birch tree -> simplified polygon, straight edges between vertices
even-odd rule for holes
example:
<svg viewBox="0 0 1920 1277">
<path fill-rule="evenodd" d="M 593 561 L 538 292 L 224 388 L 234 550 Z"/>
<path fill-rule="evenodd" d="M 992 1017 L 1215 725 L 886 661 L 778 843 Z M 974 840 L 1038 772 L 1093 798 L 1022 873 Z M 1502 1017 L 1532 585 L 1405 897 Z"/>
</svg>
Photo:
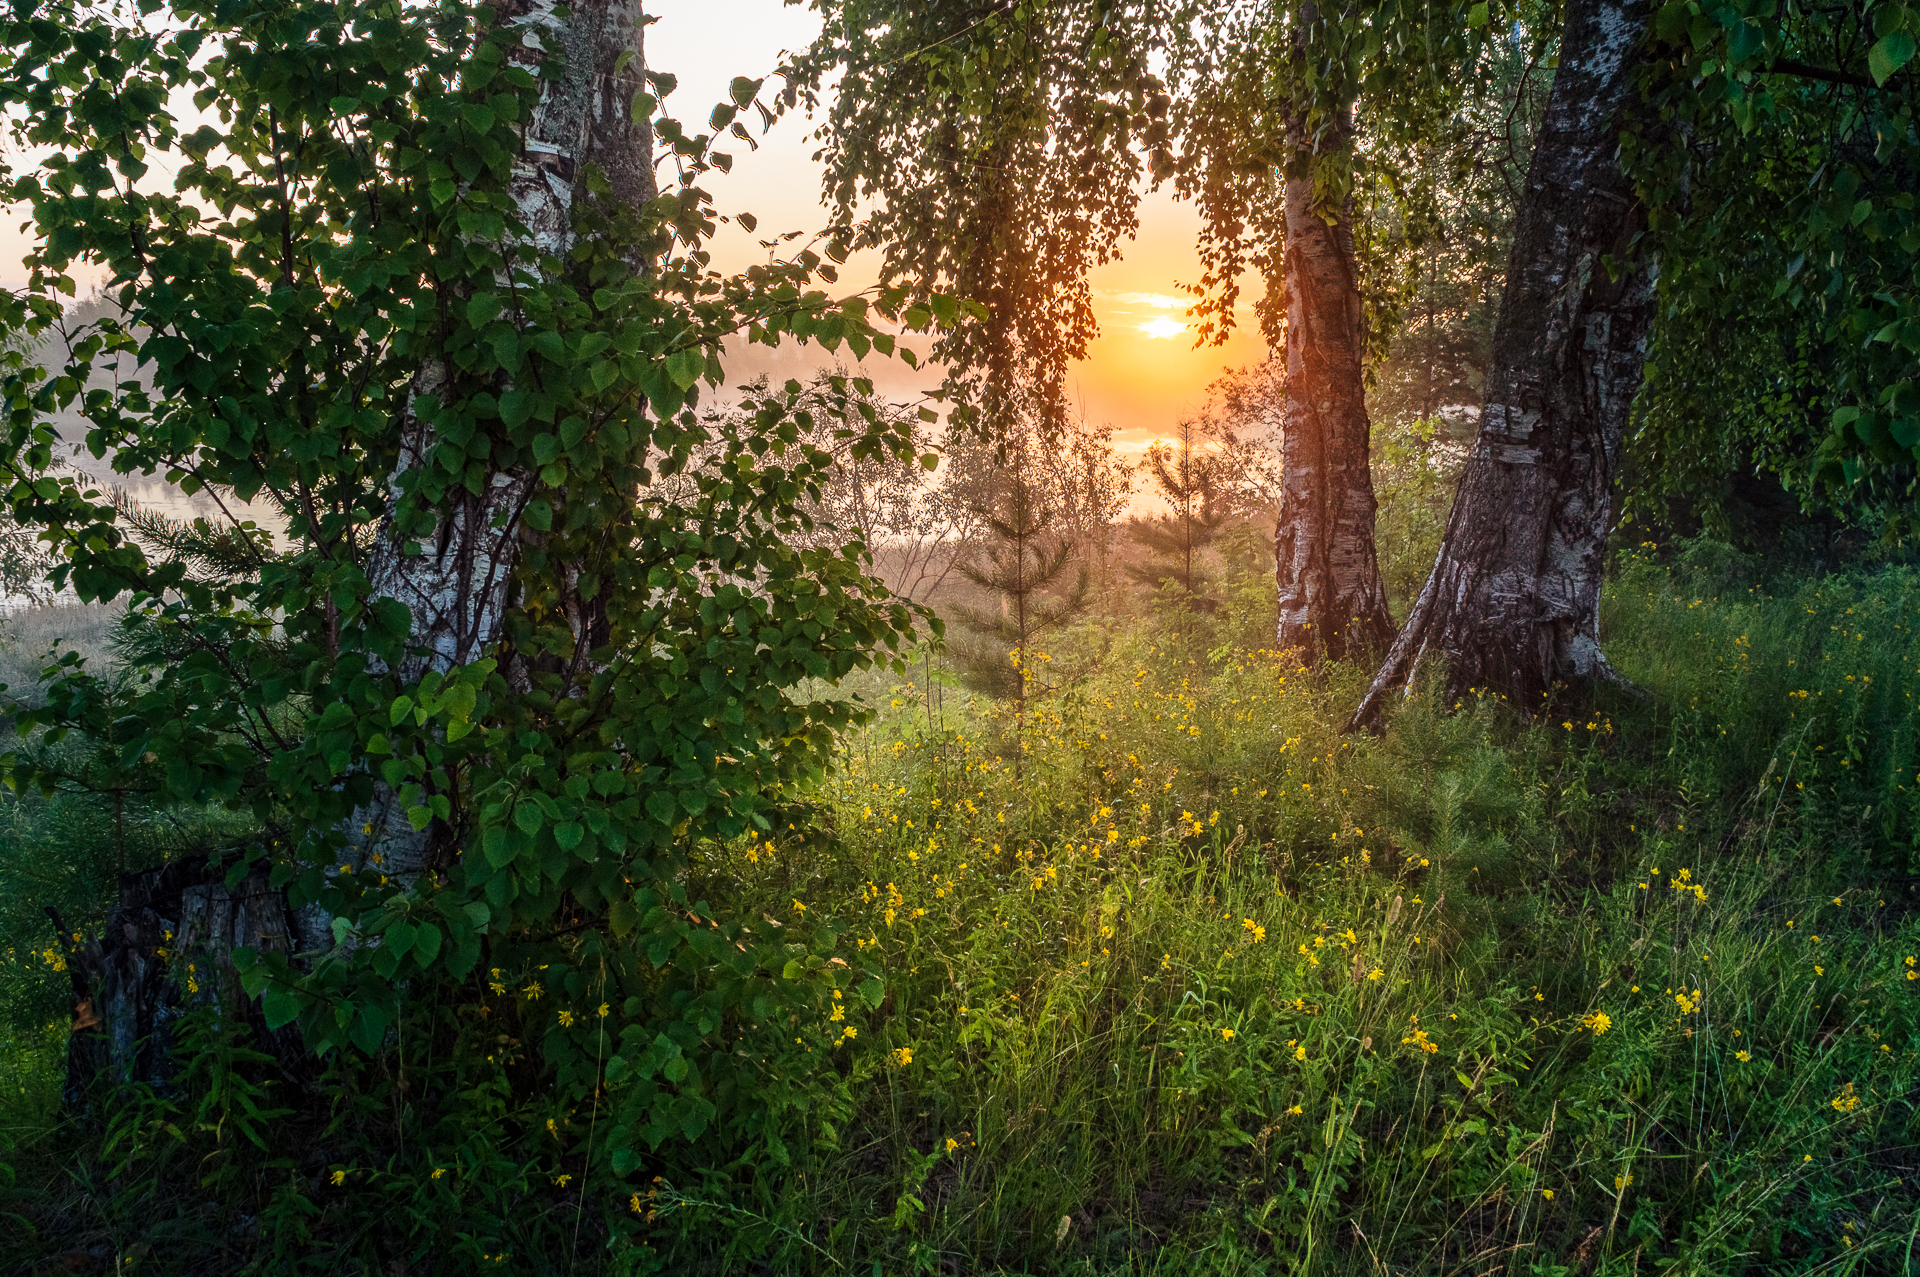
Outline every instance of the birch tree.
<svg viewBox="0 0 1920 1277">
<path fill-rule="evenodd" d="M 683 868 L 696 845 L 768 830 L 768 812 L 821 772 L 855 704 L 800 693 L 807 679 L 838 680 L 912 641 L 915 611 L 886 593 L 859 542 L 809 546 L 803 537 L 836 458 L 802 436 L 797 394 L 773 389 L 725 420 L 701 419 L 700 397 L 723 379 L 722 342 L 810 340 L 863 357 L 962 308 L 941 294 L 907 306 L 904 289 L 829 298 L 830 264 L 812 249 L 733 278 L 710 271 L 704 245 L 720 217 L 698 184 L 762 86 L 739 78 L 696 135 L 661 108 L 673 78 L 645 66 L 637 4 L 297 8 L 179 0 L 156 15 L 98 10 L 5 23 L 7 118 L 44 159 L 0 191 L 32 212 L 41 235 L 25 290 L 0 300 L 5 326 L 35 338 L 56 328 L 81 270 L 104 268 L 118 309 L 75 332 L 53 367 L 16 360 L 3 381 L 8 503 L 56 552 L 52 581 L 90 600 L 126 600 L 166 642 L 115 725 L 107 783 L 166 805 L 224 808 L 253 834 L 135 876 L 105 935 L 82 958 L 117 1071 L 171 1000 L 225 994 L 277 1050 L 383 1052 L 406 1017 L 465 1007 L 539 1045 L 504 1086 L 611 1101 L 618 1115 L 587 1169 L 619 1177 L 652 1145 L 744 1121 L 772 1122 L 808 1085 L 776 1081 L 817 1045 L 776 1033 L 761 1053 L 731 1051 L 780 1005 L 809 1006 L 855 975 L 817 963 L 782 981 L 793 954 L 688 897 Z M 205 494 L 261 559 L 209 576 L 127 534 L 118 505 L 77 473 L 47 471 L 61 409 L 81 413 L 93 455 Z M 102 681 L 70 661 L 22 730 L 85 733 Z M 845 422 L 849 456 L 911 455 L 910 433 L 856 413 Z M 152 367 L 152 380 L 83 391 L 91 368 L 122 353 Z M 282 525 L 269 545 L 240 504 L 265 505 Z M 172 980 L 171 964 L 195 960 L 219 980 Z M 190 130 L 176 114 L 192 97 L 211 121 Z M 674 166 L 673 189 L 655 192 L 655 163 Z M 15 782 L 41 783 L 23 754 Z"/>
<path fill-rule="evenodd" d="M 1531 714 L 1555 684 L 1614 678 L 1598 642 L 1598 606 L 1614 509 L 1614 482 L 1634 398 L 1639 391 L 1653 309 L 1652 272 L 1645 208 L 1619 159 L 1651 11 L 1642 0 L 1571 0 L 1566 9 L 1558 66 L 1522 192 L 1506 286 L 1493 344 L 1478 441 L 1466 467 L 1435 567 L 1352 721 L 1377 725 L 1389 693 L 1406 685 L 1425 656 L 1444 657 L 1449 701 L 1472 690 L 1500 696 Z"/>
<path fill-rule="evenodd" d="M 891 0 L 822 0 L 827 30 L 801 64 L 810 85 L 844 73 L 824 127 L 828 197 L 862 233 L 887 246 L 886 269 L 978 298 L 991 318 L 938 351 L 953 372 L 953 392 L 986 400 L 1033 391 L 1042 409 L 1058 413 L 1063 374 L 1095 329 L 1085 276 L 1135 230 L 1139 185 L 1172 180 L 1203 209 L 1202 338 L 1222 337 L 1236 320 L 1240 274 L 1251 266 L 1266 278 L 1267 337 L 1288 350 L 1286 481 L 1281 516 L 1281 640 L 1312 658 L 1383 649 L 1392 634 L 1374 553 L 1364 378 L 1397 319 L 1408 237 L 1354 231 L 1370 201 L 1426 201 L 1402 152 L 1435 135 L 1476 67 L 1489 24 L 1488 7 L 1448 1 L 1330 10 L 1313 3 L 1062 4 L 985 12 L 962 6 L 901 5 Z M 1370 178 L 1357 172 L 1354 110 L 1362 105 L 1381 146 Z M 1167 58 L 1168 81 L 1153 72 L 1154 58 Z"/>
</svg>

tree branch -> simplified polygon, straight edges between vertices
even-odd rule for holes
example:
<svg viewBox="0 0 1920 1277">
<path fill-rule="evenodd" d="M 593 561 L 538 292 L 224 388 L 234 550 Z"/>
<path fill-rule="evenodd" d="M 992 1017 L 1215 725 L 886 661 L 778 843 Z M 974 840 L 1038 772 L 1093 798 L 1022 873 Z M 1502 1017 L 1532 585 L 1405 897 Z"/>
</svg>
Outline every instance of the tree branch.
<svg viewBox="0 0 1920 1277">
<path fill-rule="evenodd" d="M 1764 74 L 1784 75 L 1871 90 L 1879 88 L 1870 78 L 1840 71 L 1827 69 L 1788 59 L 1780 59 L 1761 69 Z"/>
</svg>

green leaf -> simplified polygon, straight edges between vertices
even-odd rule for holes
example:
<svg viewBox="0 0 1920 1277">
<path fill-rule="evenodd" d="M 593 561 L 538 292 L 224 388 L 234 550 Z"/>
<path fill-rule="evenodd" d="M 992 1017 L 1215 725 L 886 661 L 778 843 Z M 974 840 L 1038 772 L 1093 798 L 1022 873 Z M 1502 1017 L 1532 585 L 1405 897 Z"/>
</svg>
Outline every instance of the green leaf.
<svg viewBox="0 0 1920 1277">
<path fill-rule="evenodd" d="M 489 864 L 495 868 L 502 868 L 511 863 L 517 853 L 511 834 L 507 830 L 497 827 L 486 830 L 482 836 L 482 847 L 485 858 Z"/>
<path fill-rule="evenodd" d="M 858 986 L 858 993 L 873 1008 L 878 1009 L 885 998 L 885 989 L 881 980 L 876 977 L 869 977 Z"/>
<path fill-rule="evenodd" d="M 1483 2 L 1473 4 L 1468 12 L 1467 23 L 1469 28 L 1485 28 L 1489 23 L 1489 5 Z"/>
<path fill-rule="evenodd" d="M 548 532 L 552 529 L 554 513 L 551 504 L 543 499 L 536 499 L 528 502 L 523 512 L 522 517 L 527 526 L 538 532 Z"/>
<path fill-rule="evenodd" d="M 423 969 L 429 968 L 441 950 L 444 934 L 439 926 L 429 922 L 421 925 L 417 932 L 413 945 L 412 954 L 417 964 Z"/>
<path fill-rule="evenodd" d="M 534 406 L 534 396 L 525 389 L 517 387 L 508 391 L 500 397 L 499 411 L 502 422 L 511 429 L 523 424 L 532 417 Z"/>
<path fill-rule="evenodd" d="M 1682 44 L 1690 25 L 1692 10 L 1688 0 L 1671 0 L 1658 9 L 1655 21 L 1656 34 L 1661 41 L 1670 44 Z"/>
<path fill-rule="evenodd" d="M 1913 58 L 1916 46 L 1914 36 L 1906 30 L 1898 30 L 1887 35 L 1875 43 L 1869 51 L 1868 59 L 1869 71 L 1877 85 L 1882 85 Z"/>
<path fill-rule="evenodd" d="M 502 302 L 496 294 L 484 291 L 470 298 L 466 307 L 466 316 L 470 325 L 477 328 L 485 326 L 502 312 Z"/>
<path fill-rule="evenodd" d="M 639 912 L 630 899 L 621 898 L 614 901 L 609 908 L 609 923 L 616 938 L 624 938 L 633 932 L 640 920 Z"/>
<path fill-rule="evenodd" d="M 350 1040 L 365 1053 L 371 1055 L 377 1053 L 383 1041 L 390 1017 L 386 1008 L 376 1001 L 359 1004 L 349 1032 Z"/>
<path fill-rule="evenodd" d="M 666 370 L 674 385 L 683 391 L 694 385 L 705 371 L 706 363 L 704 355 L 697 351 L 683 350 L 672 354 L 665 360 Z"/>
<path fill-rule="evenodd" d="M 266 1027 L 271 1031 L 276 1031 L 292 1023 L 298 1018 L 303 1001 L 286 984 L 276 983 L 267 987 L 261 999 L 262 1014 Z"/>
</svg>

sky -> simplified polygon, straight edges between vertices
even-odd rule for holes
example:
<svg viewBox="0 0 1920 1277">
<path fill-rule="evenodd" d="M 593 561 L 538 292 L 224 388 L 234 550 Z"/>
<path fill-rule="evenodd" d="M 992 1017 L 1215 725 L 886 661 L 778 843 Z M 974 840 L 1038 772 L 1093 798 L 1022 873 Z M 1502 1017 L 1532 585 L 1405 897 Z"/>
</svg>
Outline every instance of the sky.
<svg viewBox="0 0 1920 1277">
<path fill-rule="evenodd" d="M 1201 276 L 1195 244 L 1199 222 L 1194 210 L 1163 192 L 1144 195 L 1138 233 L 1117 261 L 1095 270 L 1091 281 L 1101 334 L 1070 374 L 1069 387 L 1090 422 L 1114 426 L 1123 449 L 1131 452 L 1160 437 L 1204 403 L 1208 386 L 1226 369 L 1258 363 L 1265 350 L 1249 314 L 1226 345 L 1195 349 L 1178 286 Z M 775 0 L 653 0 L 649 10 L 658 17 L 647 36 L 648 63 L 680 80 L 667 108 L 690 126 L 701 124 L 735 75 L 763 76 L 779 63 L 782 51 L 805 47 L 819 26 L 811 11 Z M 778 123 L 755 152 L 737 145 L 733 172 L 702 179 L 721 213 L 751 212 L 759 219 L 758 237 L 785 230 L 813 231 L 826 222 L 806 119 L 794 116 Z M 735 352 L 728 371 L 736 383 L 764 371 L 784 379 L 834 361 L 813 347 L 790 347 Z M 34 238 L 17 208 L 0 211 L 0 287 L 18 288 L 26 277 L 20 262 Z M 730 225 L 713 246 L 718 269 L 741 268 L 765 256 L 752 237 Z M 904 396 L 933 382 L 889 361 L 870 359 L 867 370 L 887 392 Z M 851 291 L 874 281 L 875 263 L 855 258 L 842 273 L 840 286 Z M 11 166 L 33 159 L 15 154 L 5 157 Z"/>
<path fill-rule="evenodd" d="M 1257 364 L 1266 351 L 1248 310 L 1227 344 L 1196 349 L 1179 287 L 1203 273 L 1195 247 L 1200 219 L 1193 208 L 1163 192 L 1144 194 L 1137 236 L 1122 246 L 1122 257 L 1092 273 L 1095 311 L 1101 331 L 1070 375 L 1069 388 L 1090 422 L 1114 425 L 1122 450 L 1133 451 L 1170 433 L 1179 420 L 1203 406 L 1208 386 L 1226 369 Z M 692 129 L 726 96 L 727 84 L 737 74 L 760 78 L 778 64 L 783 50 L 804 48 L 819 28 L 812 12 L 773 0 L 655 0 L 649 9 L 658 19 L 647 31 L 648 64 L 679 79 L 667 108 Z M 758 238 L 780 230 L 815 230 L 826 221 L 807 120 L 795 117 L 777 123 L 755 152 L 738 145 L 732 173 L 703 179 L 720 213 L 751 212 L 759 219 Z M 823 356 L 809 347 L 773 354 L 747 353 L 737 369 L 790 376 L 817 367 Z M 765 256 L 748 234 L 729 226 L 715 245 L 715 265 L 722 269 L 743 267 Z M 869 368 L 877 383 L 896 394 L 923 384 L 902 369 Z M 875 266 L 855 258 L 840 278 L 849 287 L 872 283 Z"/>
</svg>

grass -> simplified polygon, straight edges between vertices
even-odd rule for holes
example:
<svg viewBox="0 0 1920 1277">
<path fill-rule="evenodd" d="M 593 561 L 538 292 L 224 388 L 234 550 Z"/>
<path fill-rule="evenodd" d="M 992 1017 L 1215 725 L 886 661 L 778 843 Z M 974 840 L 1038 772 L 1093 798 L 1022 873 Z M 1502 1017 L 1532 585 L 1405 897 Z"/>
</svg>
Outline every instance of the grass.
<svg viewBox="0 0 1920 1277">
<path fill-rule="evenodd" d="M 159 1132 L 220 1124 L 191 1094 L 114 1122 L 155 1142 L 115 1178 L 50 1119 L 53 1033 L 0 1077 L 20 1182 L 0 1203 L 0 1243 L 39 1257 L 86 1237 L 155 1271 L 353 1269 L 382 1228 L 401 1270 L 978 1273 L 1904 1273 L 1920 1271 L 1920 918 L 1920 762 L 1915 759 L 1920 573 L 1897 566 L 1785 585 L 1703 541 L 1622 559 L 1604 603 L 1608 653 L 1648 695 L 1561 705 L 1529 725 L 1499 705 L 1440 706 L 1417 694 L 1379 740 L 1338 734 L 1365 671 L 1306 672 L 1249 644 L 1267 605 L 1253 577 L 1231 586 L 1226 618 L 1110 621 L 1066 637 L 1049 663 L 1083 672 L 1014 738 L 1000 707 L 953 691 L 931 661 L 879 695 L 882 719 L 846 743 L 840 770 L 774 837 L 700 849 L 690 894 L 843 965 L 817 1022 L 769 1026 L 830 1081 L 788 1125 L 737 1144 L 664 1145 L 627 1189 L 594 1205 L 629 1217 L 639 1236 L 581 1249 L 581 1196 L 546 1168 L 539 1096 L 494 1094 L 465 1133 L 408 1127 L 424 1148 L 326 1185 L 336 1143 L 399 1112 L 341 1093 L 328 1162 L 273 1161 L 233 1141 L 191 1164 Z M 187 1166 L 217 1168 L 277 1250 L 212 1224 L 192 1264 L 157 1242 Z M 30 858 L 40 809 L 24 809 L 0 856 Z M 458 1191 L 424 1167 L 463 1164 L 477 1168 Z M 734 1050 L 773 1049 L 736 1024 Z"/>
<path fill-rule="evenodd" d="M 851 1084 L 851 1109 L 815 1132 L 807 1168 L 677 1168 L 689 1204 L 657 1221 L 661 1251 L 720 1272 L 755 1255 L 800 1272 L 855 1268 L 1131 1272 L 1460 1272 L 1905 1270 L 1914 1265 L 1919 930 L 1912 913 L 1916 821 L 1911 627 L 1920 619 L 1920 578 L 1899 569 L 1771 594 L 1699 552 L 1670 567 L 1629 559 L 1608 596 L 1610 651 L 1652 695 L 1520 727 L 1499 707 L 1406 706 L 1383 741 L 1341 738 L 1333 728 L 1359 688 L 1356 670 L 1311 677 L 1270 653 L 1171 651 L 1138 629 L 1111 635 L 1104 669 L 1055 702 L 1022 743 L 1019 776 L 993 708 L 952 701 L 930 720 L 918 685 L 898 688 L 891 719 L 851 745 L 813 827 L 712 854 L 702 886 L 717 908 L 791 929 L 834 928 L 847 959 L 885 972 L 887 1000 L 808 1031 Z"/>
</svg>

